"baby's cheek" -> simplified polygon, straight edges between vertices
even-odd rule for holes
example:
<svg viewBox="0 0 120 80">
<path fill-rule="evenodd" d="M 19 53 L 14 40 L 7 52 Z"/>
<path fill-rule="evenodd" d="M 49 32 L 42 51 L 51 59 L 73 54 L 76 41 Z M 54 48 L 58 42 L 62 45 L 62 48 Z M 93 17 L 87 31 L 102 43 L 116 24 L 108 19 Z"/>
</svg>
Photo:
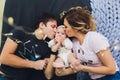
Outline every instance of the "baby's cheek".
<svg viewBox="0 0 120 80">
<path fill-rule="evenodd" d="M 66 38 L 67 37 L 61 37 L 62 39 L 63 42 Z"/>
</svg>

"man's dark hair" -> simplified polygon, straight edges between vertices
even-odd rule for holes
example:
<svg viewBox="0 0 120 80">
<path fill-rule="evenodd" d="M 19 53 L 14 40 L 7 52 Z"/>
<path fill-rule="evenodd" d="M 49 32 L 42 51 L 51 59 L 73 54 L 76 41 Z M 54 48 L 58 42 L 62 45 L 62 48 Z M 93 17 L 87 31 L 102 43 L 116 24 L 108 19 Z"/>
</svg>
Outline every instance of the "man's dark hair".
<svg viewBox="0 0 120 80">
<path fill-rule="evenodd" d="M 33 28 L 36 29 L 38 28 L 40 22 L 42 22 L 46 25 L 47 22 L 51 20 L 56 20 L 57 21 L 56 17 L 49 13 L 43 12 L 45 13 L 40 14 L 39 18 L 38 19 L 35 27 Z"/>
</svg>

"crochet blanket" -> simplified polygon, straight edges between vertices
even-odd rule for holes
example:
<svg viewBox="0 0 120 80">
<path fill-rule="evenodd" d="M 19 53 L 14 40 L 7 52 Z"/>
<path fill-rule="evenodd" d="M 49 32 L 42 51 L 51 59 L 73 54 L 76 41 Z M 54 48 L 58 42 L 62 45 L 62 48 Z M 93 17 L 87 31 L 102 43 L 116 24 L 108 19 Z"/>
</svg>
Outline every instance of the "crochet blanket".
<svg viewBox="0 0 120 80">
<path fill-rule="evenodd" d="M 111 46 L 110 48 L 114 58 L 117 62 L 119 68 L 120 70 L 120 0 L 91 0 L 90 4 L 91 2 L 92 12 L 93 13 L 95 20 L 96 18 L 97 24 L 97 31 L 101 33 L 107 37 Z"/>
</svg>

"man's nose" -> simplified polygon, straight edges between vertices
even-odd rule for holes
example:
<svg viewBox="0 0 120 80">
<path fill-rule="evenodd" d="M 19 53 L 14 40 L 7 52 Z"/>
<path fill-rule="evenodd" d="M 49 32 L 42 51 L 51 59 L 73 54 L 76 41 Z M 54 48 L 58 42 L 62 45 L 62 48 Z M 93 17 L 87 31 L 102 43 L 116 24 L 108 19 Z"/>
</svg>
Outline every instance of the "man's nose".
<svg viewBox="0 0 120 80">
<path fill-rule="evenodd" d="M 54 28 L 54 32 L 56 32 L 56 28 Z"/>
</svg>

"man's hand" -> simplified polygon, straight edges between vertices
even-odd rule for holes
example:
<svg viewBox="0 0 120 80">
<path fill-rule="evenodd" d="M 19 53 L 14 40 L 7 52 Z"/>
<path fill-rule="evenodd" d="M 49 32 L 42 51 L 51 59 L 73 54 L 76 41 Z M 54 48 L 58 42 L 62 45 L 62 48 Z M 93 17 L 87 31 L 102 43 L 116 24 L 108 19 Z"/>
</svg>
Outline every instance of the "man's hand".
<svg viewBox="0 0 120 80">
<path fill-rule="evenodd" d="M 38 60 L 36 61 L 35 61 L 33 65 L 34 69 L 38 70 L 42 70 L 46 67 L 47 63 L 47 60 Z"/>
</svg>

